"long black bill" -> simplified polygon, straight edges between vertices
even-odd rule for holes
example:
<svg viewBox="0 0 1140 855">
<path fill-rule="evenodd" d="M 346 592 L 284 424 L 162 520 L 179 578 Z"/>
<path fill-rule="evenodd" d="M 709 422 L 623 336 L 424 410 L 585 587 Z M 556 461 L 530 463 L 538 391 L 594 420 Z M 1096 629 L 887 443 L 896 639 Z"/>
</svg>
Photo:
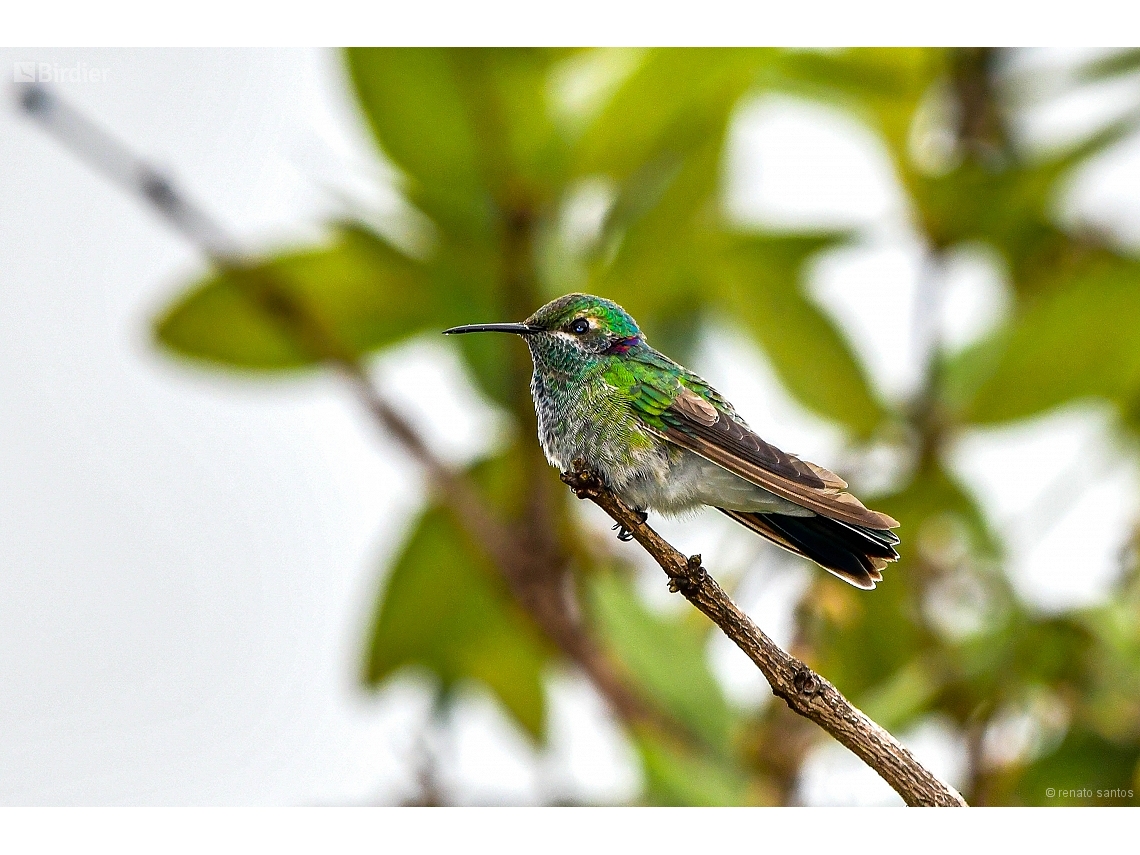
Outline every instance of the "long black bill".
<svg viewBox="0 0 1140 855">
<path fill-rule="evenodd" d="M 493 323 L 491 324 L 477 324 L 453 327 L 444 331 L 444 335 L 480 332 L 497 332 L 527 335 L 539 332 L 539 328 L 519 323 Z"/>
</svg>

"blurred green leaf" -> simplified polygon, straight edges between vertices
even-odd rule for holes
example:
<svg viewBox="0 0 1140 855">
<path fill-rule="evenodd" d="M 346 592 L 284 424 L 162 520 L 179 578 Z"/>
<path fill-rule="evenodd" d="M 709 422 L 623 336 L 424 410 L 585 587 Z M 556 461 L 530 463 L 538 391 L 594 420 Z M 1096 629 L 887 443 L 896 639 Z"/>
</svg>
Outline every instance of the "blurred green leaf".
<svg viewBox="0 0 1140 855">
<path fill-rule="evenodd" d="M 759 69 L 772 59 L 772 51 L 760 49 L 659 49 L 648 52 L 637 69 L 622 83 L 578 141 L 576 154 L 578 174 L 602 173 L 623 182 L 646 164 L 668 152 L 682 154 L 720 131 L 732 106 L 754 81 Z"/>
<path fill-rule="evenodd" d="M 297 301 L 350 351 L 363 352 L 391 344 L 421 330 L 436 308 L 422 267 L 377 236 L 361 228 L 343 227 L 329 247 L 279 255 L 235 274 L 214 275 L 185 294 L 156 321 L 156 335 L 163 345 L 188 356 L 245 368 L 268 369 L 293 368 L 316 361 L 286 317 L 280 317 L 275 291 L 280 291 Z"/>
<path fill-rule="evenodd" d="M 613 244 L 612 255 L 594 269 L 590 289 L 616 300 L 634 316 L 650 339 L 665 347 L 676 343 L 665 337 L 683 325 L 696 332 L 702 312 L 716 297 L 716 248 L 709 231 L 713 224 L 721 147 L 721 137 L 715 137 L 703 147 L 682 158 L 667 157 L 646 166 L 620 193 L 608 226 Z M 682 359 L 686 354 L 677 349 L 673 354 Z"/>
<path fill-rule="evenodd" d="M 871 391 L 864 372 L 835 323 L 802 293 L 802 267 L 807 257 L 839 240 L 841 236 L 828 234 L 812 236 L 744 236 L 734 239 L 724 262 L 726 310 L 758 338 L 783 384 L 805 405 L 824 416 L 847 426 L 858 437 L 867 438 L 881 422 L 885 413 Z"/>
<path fill-rule="evenodd" d="M 983 360 L 972 354 L 975 369 L 987 373 L 979 380 L 963 416 L 974 423 L 993 423 L 1031 416 L 1072 400 L 1095 396 L 1124 402 L 1140 388 L 1140 332 L 1134 319 L 1140 317 L 1140 262 L 1118 258 L 1069 281 L 1041 297 L 1026 308 L 1007 330 L 1000 330 L 986 346 L 994 350 Z"/>
<path fill-rule="evenodd" d="M 501 261 L 497 253 L 480 245 L 450 241 L 441 245 L 426 266 L 433 291 L 440 295 L 437 331 L 453 326 L 478 322 L 521 321 L 531 310 L 513 311 L 503 290 L 498 269 Z M 518 396 L 520 378 L 511 371 L 512 361 L 517 364 L 519 356 L 527 360 L 525 343 L 507 336 L 485 335 L 466 335 L 449 338 L 448 344 L 459 350 L 478 387 L 494 401 L 504 405 Z"/>
<path fill-rule="evenodd" d="M 701 146 L 685 155 L 670 153 L 646 164 L 621 188 L 606 226 L 611 236 L 618 241 L 613 256 L 601 271 L 599 287 L 617 291 L 644 313 L 674 295 L 676 281 L 683 278 L 693 266 L 702 264 L 706 259 L 699 257 L 686 264 L 694 246 L 713 223 L 713 207 L 718 186 L 722 137 L 715 133 Z M 646 282 L 654 282 L 654 288 L 645 288 Z M 675 270 L 679 264 L 684 270 L 679 273 Z"/>
<path fill-rule="evenodd" d="M 890 730 L 904 727 L 920 718 L 936 697 L 941 681 L 934 667 L 923 659 L 916 659 L 901 668 L 883 683 L 864 693 L 860 700 L 862 711 L 879 725 Z"/>
<path fill-rule="evenodd" d="M 883 135 L 899 169 L 904 175 L 909 172 L 908 139 L 915 112 L 922 98 L 947 67 L 945 51 L 929 48 L 857 48 L 841 50 L 792 50 L 783 52 L 777 71 L 770 84 L 790 89 L 794 92 L 839 105 L 862 117 Z"/>
<path fill-rule="evenodd" d="M 155 336 L 162 345 L 183 355 L 236 367 L 268 370 L 296 368 L 318 362 L 316 356 L 308 351 L 288 327 L 265 307 L 262 301 L 252 297 L 244 283 L 240 284 L 229 275 L 211 277 L 183 296 L 155 321 Z M 295 260 L 287 257 L 286 263 Z"/>
<path fill-rule="evenodd" d="M 363 681 L 373 687 L 404 666 L 419 665 L 436 674 L 446 687 L 467 678 L 485 684 L 526 731 L 539 740 L 545 736 L 545 702 L 541 671 L 551 654 L 531 624 L 502 588 L 488 560 L 442 509 L 426 510 L 393 567 L 379 603 L 369 645 Z"/>
<path fill-rule="evenodd" d="M 1108 601 L 1079 613 L 1076 619 L 1093 637 L 1083 661 L 1086 671 L 1080 707 L 1081 719 L 1102 736 L 1123 743 L 1140 743 L 1140 602 L 1134 579 L 1125 581 L 1124 589 Z"/>
<path fill-rule="evenodd" d="M 357 48 L 346 52 L 349 70 L 360 103 L 382 149 L 413 181 L 407 192 L 415 202 L 445 228 L 455 229 L 462 234 L 490 234 L 493 212 L 477 135 L 465 96 L 459 84 L 453 56 L 449 50 L 437 48 Z"/>
<path fill-rule="evenodd" d="M 1136 772 L 1140 749 L 1135 743 L 1115 743 L 1088 731 L 1076 730 L 1070 732 L 1058 749 L 1034 762 L 1019 775 L 1009 796 L 1011 802 L 1032 805 L 1088 805 L 1092 806 L 1139 805 Z"/>
<path fill-rule="evenodd" d="M 560 135 L 550 102 L 552 68 L 567 51 L 548 49 L 360 49 L 347 52 L 353 82 L 380 146 L 409 177 L 406 193 L 441 229 L 426 268 L 438 300 L 440 327 L 483 320 L 519 320 L 538 307 L 537 294 L 530 295 L 523 267 L 531 262 L 532 248 L 518 240 L 556 199 L 566 179 L 570 143 Z M 512 401 L 520 378 L 513 351 L 519 344 L 490 336 L 467 336 L 457 344 L 482 390 L 501 403 Z"/>
<path fill-rule="evenodd" d="M 972 548 L 989 557 L 1000 554 L 1001 544 L 975 499 L 953 474 L 937 461 L 927 460 L 917 469 L 904 489 L 896 494 L 877 500 L 874 505 L 903 523 L 898 532 L 905 540 L 902 547 L 903 561 L 916 557 L 917 539 L 927 521 L 950 515 L 965 525 L 970 534 Z"/>
<path fill-rule="evenodd" d="M 713 746 L 722 749 L 727 747 L 734 716 L 708 665 L 705 635 L 684 621 L 655 616 L 642 604 L 628 582 L 616 573 L 599 573 L 590 579 L 589 597 L 595 622 L 604 637 L 649 696 Z"/>
<path fill-rule="evenodd" d="M 741 770 L 729 762 L 695 754 L 673 745 L 669 745 L 647 734 L 640 734 L 636 741 L 646 776 L 647 797 L 651 803 L 664 806 L 694 806 L 717 807 L 748 805 L 749 781 Z"/>
<path fill-rule="evenodd" d="M 888 685 L 910 664 L 914 653 L 930 645 L 929 635 L 915 618 L 916 607 L 912 585 L 905 575 L 906 567 L 892 563 L 872 596 L 864 596 L 832 577 L 818 578 L 805 601 L 801 627 L 811 655 L 807 658 L 810 665 L 829 679 L 857 705 L 862 706 L 869 698 L 873 704 L 880 700 Z M 903 710 L 895 710 L 892 714 L 897 725 L 908 723 Z M 923 711 L 920 704 L 905 712 L 914 717 Z"/>
<path fill-rule="evenodd" d="M 585 287 L 623 303 L 661 349 L 684 361 L 706 321 L 730 319 L 762 344 L 780 380 L 798 400 L 859 438 L 886 437 L 913 452 L 915 464 L 895 493 L 872 503 L 901 521 L 901 559 L 869 595 L 819 573 L 799 608 L 798 638 L 804 657 L 884 725 L 904 728 L 934 711 L 969 729 L 994 711 L 1033 709 L 1061 717 L 1026 765 L 993 772 L 982 790 L 1006 800 L 1046 804 L 1045 789 L 1140 787 L 1140 605 L 1117 592 L 1104 606 L 1040 616 L 1019 599 L 1001 565 L 1002 549 L 995 526 L 942 463 L 948 442 L 963 425 L 1001 423 L 1094 395 L 1119 406 L 1124 430 L 1140 424 L 1140 266 L 1093 229 L 1065 230 L 1055 220 L 1058 195 L 1081 167 L 1136 128 L 1132 114 L 1055 153 L 1030 156 L 1011 128 L 1026 101 L 1017 78 L 991 76 L 1001 56 L 939 49 L 767 50 L 654 50 L 614 54 L 594 64 L 559 50 L 431 49 L 349 51 L 349 74 L 378 145 L 403 176 L 402 192 L 427 216 L 422 253 L 412 260 L 364 227 L 339 229 L 325 246 L 285 253 L 235 274 L 210 277 L 181 298 L 156 325 L 160 342 L 180 353 L 234 367 L 292 369 L 314 361 L 297 306 L 351 352 L 365 353 L 416 334 L 468 322 L 522 320 L 550 290 Z M 776 90 L 814 99 L 856 116 L 880 136 L 895 164 L 914 224 L 935 253 L 978 241 L 1000 254 L 1014 293 L 1011 315 L 999 330 L 961 353 L 939 354 L 916 406 L 888 414 L 840 329 L 804 292 L 802 272 L 810 257 L 844 238 L 837 234 L 735 234 L 722 209 L 725 137 L 741 98 Z M 401 551 L 378 603 L 363 680 L 375 686 L 403 667 L 425 668 L 447 687 L 472 679 L 488 687 L 526 731 L 541 739 L 544 717 L 543 669 L 554 655 L 478 549 L 445 512 L 427 510 Z M 757 800 L 765 778 L 744 773 L 743 725 L 710 672 L 698 613 L 678 620 L 648 611 L 622 576 L 590 575 L 586 589 L 593 623 L 643 694 L 692 732 L 699 744 L 683 746 L 636 731 L 650 801 L 665 804 L 740 804 Z M 526 345 L 509 337 L 467 336 L 454 341 L 481 390 L 525 419 Z M 537 454 L 529 428 L 515 446 L 469 471 L 496 513 L 518 520 L 537 487 L 520 454 Z M 1140 69 L 1137 51 L 1128 50 L 1083 66 L 1074 82 L 1108 79 Z M 790 792 L 798 756 L 748 759 L 780 779 L 771 792 Z M 944 617 L 959 606 L 966 617 L 960 632 Z"/>
<path fill-rule="evenodd" d="M 710 240 L 720 226 L 718 204 L 725 133 L 734 105 L 753 83 L 760 68 L 773 59 L 770 50 L 694 50 L 652 50 L 607 103 L 578 143 L 579 171 L 604 174 L 617 183 L 617 195 L 602 232 L 600 256 L 591 273 L 590 289 L 615 299 L 633 314 L 653 341 L 680 360 L 689 355 L 703 313 L 715 295 L 715 245 Z"/>
<path fill-rule="evenodd" d="M 480 493 L 503 520 L 519 519 L 527 502 L 532 485 L 528 481 L 526 467 L 519 465 L 520 456 L 528 452 L 516 444 L 502 450 L 494 456 L 479 461 L 469 469 L 468 473 L 480 489 Z M 537 446 L 537 441 L 532 437 L 521 437 L 521 442 Z M 555 473 L 551 469 L 550 478 L 556 482 Z"/>
<path fill-rule="evenodd" d="M 1140 71 L 1140 48 L 1131 48 L 1116 51 L 1107 56 L 1086 64 L 1077 73 L 1078 79 L 1086 81 L 1097 81 L 1113 77 L 1135 73 Z"/>
<path fill-rule="evenodd" d="M 972 682 L 978 698 L 987 698 L 995 704 L 1002 699 L 1016 698 L 1026 686 L 1045 685 L 1049 686 L 1074 685 L 1083 682 L 1083 675 L 1094 641 L 1089 632 L 1066 616 L 1039 617 L 1018 609 L 1010 614 L 1007 622 L 992 634 L 971 639 L 956 652 L 964 678 Z"/>
<path fill-rule="evenodd" d="M 937 356 L 937 372 L 936 390 L 939 402 L 944 405 L 949 416 L 956 422 L 967 422 L 965 414 L 981 387 L 994 372 L 1002 360 L 1009 328 L 1007 324 L 993 331 L 988 335 L 953 353 L 942 351 Z"/>
<path fill-rule="evenodd" d="M 1008 663 L 1010 670 L 1026 682 L 1055 686 L 1073 684 L 1082 680 L 1088 657 L 1092 653 L 1095 640 L 1086 629 L 1067 615 L 1055 616 L 1034 616 L 1013 630 L 1014 643 L 1009 646 L 1012 656 Z"/>
<path fill-rule="evenodd" d="M 1009 598 L 1006 603 L 1003 621 L 982 633 L 936 651 L 943 664 L 944 683 L 935 701 L 935 706 L 965 725 L 1004 706 L 1024 708 L 1028 702 L 1043 695 L 1053 697 L 1059 705 L 1086 687 L 1089 658 L 1094 656 L 1095 641 L 1089 633 L 1066 616 L 1041 617 L 1030 613 L 1017 599 Z"/>
<path fill-rule="evenodd" d="M 550 100 L 551 76 L 555 65 L 569 51 L 549 48 L 452 50 L 484 160 L 490 171 L 498 196 L 508 207 L 521 202 L 533 207 L 550 201 L 566 178 L 570 155 L 569 145 L 559 132 Z"/>
<path fill-rule="evenodd" d="M 547 98 L 549 72 L 561 52 L 547 49 L 491 50 L 428 48 L 360 48 L 347 51 L 350 74 L 375 136 L 385 153 L 413 180 L 408 192 L 412 199 L 446 230 L 462 239 L 494 238 L 497 209 L 533 205 L 551 196 L 568 160 L 568 148 L 559 136 Z"/>
<path fill-rule="evenodd" d="M 867 705 L 898 728 L 912 723 L 939 701 L 941 688 L 952 678 L 954 667 L 945 659 L 946 642 L 928 627 L 922 615 L 923 595 L 929 582 L 922 559 L 931 528 L 946 520 L 958 521 L 970 534 L 971 548 L 984 554 L 998 549 L 981 512 L 972 499 L 943 468 L 931 462 L 920 468 L 903 491 L 875 501 L 874 507 L 900 520 L 900 560 L 883 571 L 884 579 L 871 595 L 865 595 L 829 577 L 818 578 L 812 595 L 806 598 L 802 627 L 813 652 L 812 663 L 858 705 Z"/>
<path fill-rule="evenodd" d="M 1052 223 L 1053 203 L 1063 181 L 1079 166 L 1117 142 L 1135 127 L 1135 119 L 1128 118 L 1111 124 L 1078 143 L 1044 157 L 1017 160 L 1001 168 L 993 168 L 969 157 L 954 169 L 941 175 L 914 175 L 910 184 L 925 231 L 936 246 L 943 247 L 974 240 L 985 241 L 1002 252 L 1010 265 L 1013 286 L 1019 293 L 1032 294 L 1063 280 L 1074 265 L 1087 264 L 1090 247 L 1071 238 Z"/>
</svg>

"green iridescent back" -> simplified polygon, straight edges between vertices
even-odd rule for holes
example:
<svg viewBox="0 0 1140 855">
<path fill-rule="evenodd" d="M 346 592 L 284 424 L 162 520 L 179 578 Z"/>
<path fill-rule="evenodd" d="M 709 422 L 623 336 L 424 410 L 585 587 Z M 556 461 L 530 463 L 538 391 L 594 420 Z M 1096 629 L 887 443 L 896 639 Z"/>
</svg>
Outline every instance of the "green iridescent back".
<svg viewBox="0 0 1140 855">
<path fill-rule="evenodd" d="M 536 366 L 531 388 L 539 418 L 540 438 L 551 462 L 563 469 L 577 456 L 610 466 L 629 466 L 651 454 L 664 458 L 672 454 L 654 433 L 677 424 L 666 410 L 684 387 L 690 390 L 734 418 L 734 410 L 706 381 L 650 347 L 634 320 L 618 304 L 594 296 L 572 293 L 541 308 L 526 323 L 548 332 L 526 338 Z M 569 326 L 583 317 L 591 322 L 587 334 L 571 334 Z"/>
</svg>

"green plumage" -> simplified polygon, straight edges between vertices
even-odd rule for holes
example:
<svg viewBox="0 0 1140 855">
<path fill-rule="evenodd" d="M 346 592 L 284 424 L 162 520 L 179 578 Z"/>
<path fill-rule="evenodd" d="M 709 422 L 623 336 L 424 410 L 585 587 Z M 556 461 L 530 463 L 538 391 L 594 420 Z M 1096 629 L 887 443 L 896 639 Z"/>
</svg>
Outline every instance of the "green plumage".
<svg viewBox="0 0 1140 855">
<path fill-rule="evenodd" d="M 719 509 L 776 544 L 810 558 L 858 587 L 873 588 L 887 562 L 897 559 L 894 519 L 867 509 L 843 489 L 847 485 L 832 473 L 780 451 L 755 435 L 730 404 L 702 378 L 650 347 L 633 319 L 616 303 L 589 295 L 571 294 L 543 306 L 522 324 L 489 324 L 454 328 L 447 333 L 495 331 L 523 335 L 534 362 L 531 389 L 538 417 L 540 443 L 550 463 L 564 472 L 579 458 L 596 470 L 616 494 L 636 509 L 678 514 L 708 505 Z"/>
</svg>

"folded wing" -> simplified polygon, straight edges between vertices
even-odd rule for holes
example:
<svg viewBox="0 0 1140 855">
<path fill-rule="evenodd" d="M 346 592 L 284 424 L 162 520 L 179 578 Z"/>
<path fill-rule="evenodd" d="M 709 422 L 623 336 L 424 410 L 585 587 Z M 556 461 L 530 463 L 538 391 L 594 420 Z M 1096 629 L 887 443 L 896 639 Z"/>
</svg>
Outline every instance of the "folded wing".
<svg viewBox="0 0 1140 855">
<path fill-rule="evenodd" d="M 659 433 L 664 439 L 702 456 L 744 479 L 823 516 L 875 530 L 887 530 L 900 524 L 888 515 L 868 509 L 856 497 L 844 491 L 847 483 L 827 470 L 784 452 L 763 440 L 746 426 L 689 389 L 683 387 L 661 414 Z"/>
</svg>

